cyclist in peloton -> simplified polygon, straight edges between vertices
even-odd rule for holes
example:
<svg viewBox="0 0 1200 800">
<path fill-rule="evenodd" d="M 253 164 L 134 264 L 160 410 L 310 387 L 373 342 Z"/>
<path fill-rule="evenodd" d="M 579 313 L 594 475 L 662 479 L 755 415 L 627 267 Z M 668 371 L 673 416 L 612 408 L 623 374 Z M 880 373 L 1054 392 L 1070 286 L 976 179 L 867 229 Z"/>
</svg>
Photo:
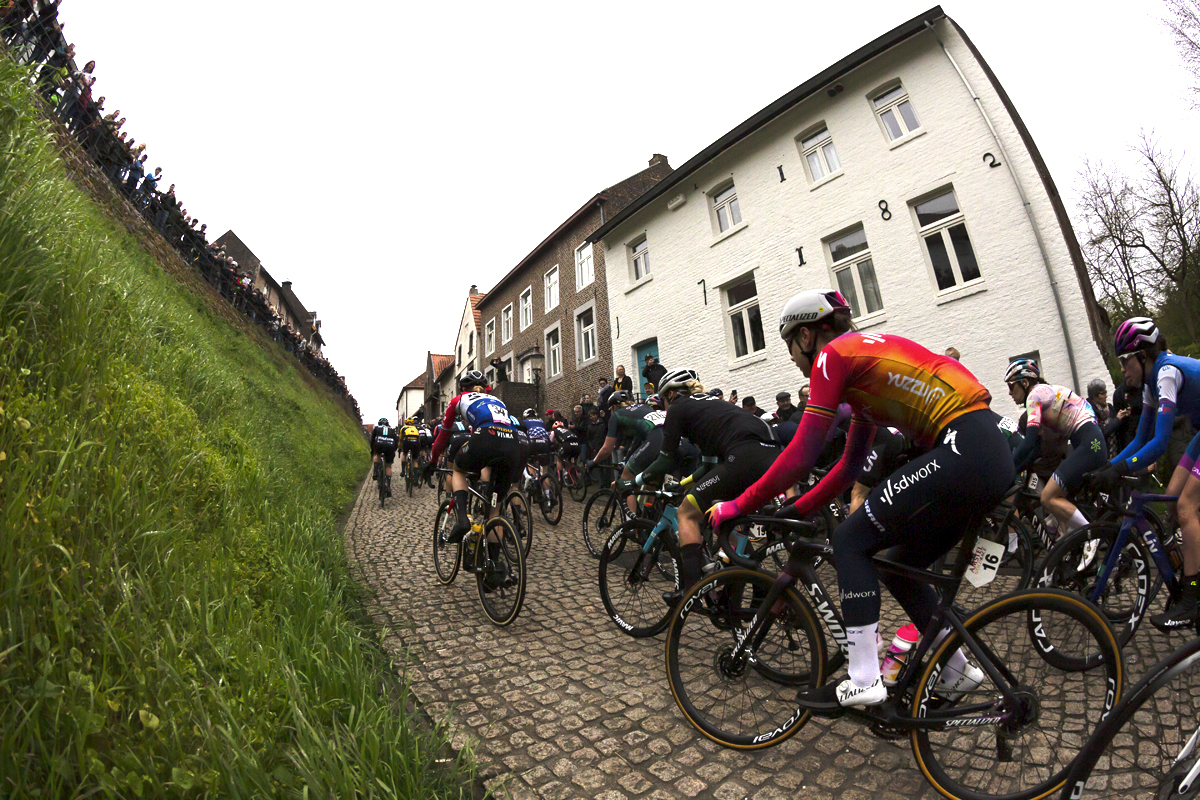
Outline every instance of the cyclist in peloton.
<svg viewBox="0 0 1200 800">
<path fill-rule="evenodd" d="M 398 436 L 395 428 L 390 427 L 386 418 L 380 418 L 372 430 L 370 437 L 370 447 L 372 454 L 372 463 L 378 463 L 382 455 L 385 461 L 385 473 L 389 483 L 387 490 L 387 496 L 391 497 L 390 480 L 392 472 L 392 466 L 397 448 Z"/>
<path fill-rule="evenodd" d="M 556 418 L 550 431 L 552 444 L 556 457 L 557 468 L 561 473 L 564 469 L 564 461 L 573 461 L 579 457 L 581 450 L 581 446 L 577 436 L 563 419 Z"/>
<path fill-rule="evenodd" d="M 1080 488 L 1084 474 L 1103 467 L 1108 461 L 1107 447 L 1090 405 L 1081 397 L 1065 387 L 1045 383 L 1037 362 L 1032 359 L 1016 359 L 1009 366 L 1005 376 L 1010 396 L 1017 405 L 1024 408 L 1027 416 L 1025 437 L 1012 456 L 1017 472 L 1027 469 L 1042 449 L 1042 439 L 1068 440 L 1074 450 L 1061 462 L 1042 489 L 1040 502 L 1057 519 L 1059 531 L 1070 532 L 1089 522 L 1068 498 Z"/>
<path fill-rule="evenodd" d="M 417 426 L 419 434 L 419 447 L 421 451 L 426 457 L 426 461 L 431 453 L 434 435 L 426 423 L 423 419 L 418 422 Z"/>
<path fill-rule="evenodd" d="M 1112 484 L 1118 477 L 1148 469 L 1165 454 L 1176 415 L 1181 412 L 1187 415 L 1195 427 L 1200 431 L 1200 361 L 1168 353 L 1166 340 L 1151 318 L 1135 317 L 1121 323 L 1115 334 L 1115 350 L 1120 361 L 1126 384 L 1132 389 L 1143 387 L 1142 411 L 1135 439 L 1117 455 L 1102 473 L 1102 480 Z M 1171 476 L 1166 493 L 1180 496 L 1172 515 L 1177 517 L 1182 535 L 1184 568 L 1181 598 L 1162 613 L 1150 617 L 1153 625 L 1163 631 L 1190 628 L 1195 625 L 1200 607 L 1200 473 L 1200 433 L 1196 433 Z"/>
<path fill-rule="evenodd" d="M 813 467 L 840 402 L 850 404 L 853 414 L 845 451 L 835 467 L 791 507 L 793 513 L 805 517 L 851 486 L 865 465 L 877 425 L 890 425 L 912 439 L 918 454 L 870 492 L 862 506 L 835 529 L 832 540 L 849 646 L 849 679 L 799 694 L 800 706 L 827 714 L 842 707 L 876 705 L 887 699 L 876 648 L 881 599 L 873 555 L 889 547 L 888 559 L 923 569 L 947 552 L 1002 499 L 1016 475 L 1005 436 L 998 426 L 998 416 L 989 409 L 990 394 L 962 364 L 898 336 L 854 333 L 850 308 L 840 292 L 809 290 L 792 297 L 781 310 L 780 333 L 796 366 L 811 380 L 809 401 L 791 443 L 763 477 L 733 500 L 719 504 L 709 512 L 714 525 L 761 507 Z M 928 624 L 939 602 L 934 588 L 910 578 L 888 574 L 883 580 L 919 629 Z M 959 650 L 950 660 L 939 684 L 945 692 L 966 692 L 981 684 L 983 675 Z M 794 556 L 783 569 L 796 576 L 800 563 Z"/>
<path fill-rule="evenodd" d="M 488 387 L 486 378 L 478 370 L 470 370 L 459 379 L 459 393 L 449 402 L 433 451 L 433 460 L 426 467 L 426 476 L 432 474 L 433 466 L 451 438 L 450 434 L 455 422 L 460 420 L 471 429 L 470 439 L 462 446 L 453 462 L 452 487 L 458 521 L 446 538 L 449 543 L 460 542 L 470 529 L 468 513 L 469 497 L 467 471 L 480 471 L 481 479 L 478 489 L 483 498 L 491 498 L 493 486 L 505 490 L 512 482 L 512 471 L 519 459 L 517 440 L 509 413 L 501 400 L 482 391 Z M 499 514 L 498 503 L 491 503 L 489 518 Z"/>
<path fill-rule="evenodd" d="M 410 417 L 405 420 L 404 425 L 401 429 L 401 466 L 403 474 L 408 474 L 408 470 L 414 468 L 420 449 L 420 433 L 415 424 L 415 420 Z"/>
<path fill-rule="evenodd" d="M 666 408 L 662 431 L 662 445 L 655 461 L 638 473 L 632 482 L 638 485 L 659 480 L 677 465 L 677 455 L 684 435 L 707 458 L 720 462 L 706 472 L 693 474 L 682 482 L 690 489 L 677 511 L 680 545 L 680 590 L 663 595 L 670 603 L 678 602 L 685 590 L 701 579 L 703 566 L 702 541 L 700 526 L 704 512 L 718 500 L 733 498 L 761 476 L 781 452 L 770 425 L 739 406 L 706 394 L 695 370 L 678 368 L 662 375 L 656 388 Z M 618 489 L 632 488 L 629 481 L 620 481 Z"/>
<path fill-rule="evenodd" d="M 529 442 L 526 460 L 533 463 L 537 471 L 539 478 L 545 475 L 549 455 L 551 451 L 550 433 L 534 408 L 526 408 L 523 413 L 523 418 L 520 423 L 522 428 L 528 436 Z M 543 492 L 547 490 L 543 486 Z"/>
</svg>

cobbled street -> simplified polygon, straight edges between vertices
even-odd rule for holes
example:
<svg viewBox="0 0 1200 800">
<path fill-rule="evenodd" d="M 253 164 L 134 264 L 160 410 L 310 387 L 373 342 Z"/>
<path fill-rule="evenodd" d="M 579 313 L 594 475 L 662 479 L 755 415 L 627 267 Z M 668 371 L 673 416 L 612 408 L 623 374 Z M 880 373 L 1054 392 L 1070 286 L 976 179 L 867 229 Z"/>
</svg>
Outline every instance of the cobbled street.
<svg viewBox="0 0 1200 800">
<path fill-rule="evenodd" d="M 350 556 L 377 598 L 376 621 L 390 630 L 384 644 L 406 667 L 414 694 L 432 718 L 449 722 L 456 748 L 471 743 L 487 786 L 507 798 L 717 798 L 721 800 L 773 800 L 777 798 L 911 799 L 935 796 L 914 765 L 908 739 L 888 743 L 852 722 L 814 719 L 793 738 L 774 748 L 748 753 L 726 749 L 701 736 L 679 713 L 665 679 L 663 636 L 638 641 L 620 632 L 605 613 L 598 594 L 597 562 L 588 552 L 581 537 L 582 505 L 567 498 L 561 522 L 552 528 L 535 512 L 527 594 L 519 618 L 507 628 L 496 628 L 482 614 L 473 576 L 462 571 L 452 586 L 439 585 L 430 552 L 437 493 L 425 487 L 408 499 L 397 471 L 395 495 L 381 511 L 372 480 L 367 479 L 344 529 Z M 1166 640 L 1147 626 L 1126 650 L 1127 686 L 1181 640 Z M 881 631 L 889 640 L 899 620 L 895 603 L 886 596 Z"/>
</svg>

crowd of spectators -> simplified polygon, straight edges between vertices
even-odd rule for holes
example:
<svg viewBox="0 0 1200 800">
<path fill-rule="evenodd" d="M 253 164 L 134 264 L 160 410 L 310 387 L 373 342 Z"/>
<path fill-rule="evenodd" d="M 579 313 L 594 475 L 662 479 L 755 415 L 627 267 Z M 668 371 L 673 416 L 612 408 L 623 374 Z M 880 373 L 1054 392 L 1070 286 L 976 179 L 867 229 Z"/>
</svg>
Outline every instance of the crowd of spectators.
<svg viewBox="0 0 1200 800">
<path fill-rule="evenodd" d="M 359 409 L 341 377 L 320 351 L 315 328 L 302 332 L 294 329 L 274 310 L 265 294 L 226 252 L 207 240 L 207 226 L 192 216 L 177 197 L 174 183 L 162 192 L 162 167 L 148 168 L 146 146 L 124 129 L 125 119 L 117 109 L 106 113 L 106 97 L 95 94 L 95 61 L 78 68 L 74 45 L 67 42 L 57 13 L 62 0 L 0 0 L 0 33 L 11 57 L 32 69 L 36 91 L 59 122 L 143 218 L 236 309 L 261 326 L 312 373 Z"/>
</svg>

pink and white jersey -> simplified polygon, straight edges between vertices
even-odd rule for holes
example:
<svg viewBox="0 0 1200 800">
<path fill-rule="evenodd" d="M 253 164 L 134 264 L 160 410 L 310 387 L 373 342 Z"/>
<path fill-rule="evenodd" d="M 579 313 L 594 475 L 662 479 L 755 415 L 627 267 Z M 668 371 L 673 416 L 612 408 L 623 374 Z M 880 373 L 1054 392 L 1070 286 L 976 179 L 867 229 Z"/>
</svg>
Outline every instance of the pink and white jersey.
<svg viewBox="0 0 1200 800">
<path fill-rule="evenodd" d="M 1046 384 L 1036 384 L 1029 392 L 1026 399 L 1027 421 L 1027 428 L 1042 427 L 1064 438 L 1070 438 L 1080 427 L 1089 422 L 1095 423 L 1095 413 L 1086 400 L 1065 387 Z"/>
</svg>

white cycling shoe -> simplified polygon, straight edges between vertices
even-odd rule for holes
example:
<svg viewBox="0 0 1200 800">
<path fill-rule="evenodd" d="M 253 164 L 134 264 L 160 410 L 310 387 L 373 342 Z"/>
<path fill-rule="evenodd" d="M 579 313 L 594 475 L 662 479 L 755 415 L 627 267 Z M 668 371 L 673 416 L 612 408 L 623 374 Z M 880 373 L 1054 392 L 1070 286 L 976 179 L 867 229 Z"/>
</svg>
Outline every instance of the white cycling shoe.
<svg viewBox="0 0 1200 800">
<path fill-rule="evenodd" d="M 1083 552 L 1077 571 L 1082 572 L 1090 565 L 1096 556 L 1099 544 L 1099 539 L 1092 539 L 1084 543 Z"/>
<path fill-rule="evenodd" d="M 800 706 L 819 714 L 834 712 L 850 707 L 864 707 L 878 705 L 887 700 L 887 690 L 879 676 L 867 687 L 858 687 L 848 678 L 836 684 L 827 684 L 815 689 L 798 693 L 797 699 Z"/>
<path fill-rule="evenodd" d="M 985 674 L 980 668 L 968 663 L 962 672 L 954 671 L 947 668 L 940 677 L 936 689 L 937 693 L 951 701 L 956 701 L 965 694 L 975 690 L 982 684 Z"/>
</svg>

